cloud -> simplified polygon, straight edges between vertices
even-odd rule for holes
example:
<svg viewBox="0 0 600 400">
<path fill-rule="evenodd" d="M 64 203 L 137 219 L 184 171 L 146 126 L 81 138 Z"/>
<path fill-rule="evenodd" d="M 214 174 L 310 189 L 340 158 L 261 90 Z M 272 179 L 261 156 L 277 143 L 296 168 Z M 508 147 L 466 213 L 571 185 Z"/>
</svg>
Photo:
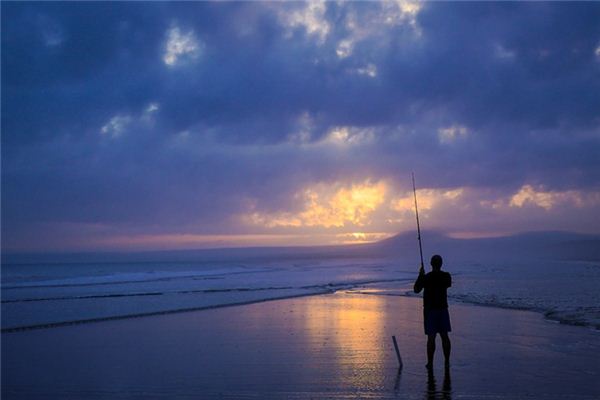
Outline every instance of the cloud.
<svg viewBox="0 0 600 400">
<path fill-rule="evenodd" d="M 369 63 L 365 67 L 357 68 L 356 72 L 361 75 L 366 75 L 374 79 L 377 75 L 377 68 L 375 64 Z"/>
<path fill-rule="evenodd" d="M 451 143 L 459 139 L 464 138 L 468 135 L 469 131 L 468 131 L 467 127 L 460 125 L 454 125 L 447 127 L 438 129 L 438 136 L 441 143 Z"/>
<path fill-rule="evenodd" d="M 294 213 L 289 212 L 267 213 L 256 212 L 243 217 L 248 223 L 260 225 L 270 228 L 281 226 L 286 227 L 309 227 L 318 226 L 323 228 L 350 226 L 364 226 L 369 224 L 369 216 L 383 203 L 386 192 L 386 185 L 382 182 L 375 183 L 365 182 L 361 184 L 355 184 L 348 187 L 339 184 L 318 184 L 308 188 L 296 194 L 302 204 L 301 211 Z"/>
<path fill-rule="evenodd" d="M 145 113 L 148 114 L 154 113 L 154 112 L 159 110 L 159 104 L 155 102 L 153 102 L 149 104 L 145 110 Z"/>
<path fill-rule="evenodd" d="M 334 127 L 327 132 L 323 139 L 319 144 L 330 144 L 338 146 L 353 145 L 361 145 L 374 141 L 374 133 L 372 129 L 362 129 L 354 127 L 349 127 L 343 126 L 341 127 Z"/>
<path fill-rule="evenodd" d="M 201 42 L 196 37 L 195 33 L 191 30 L 185 33 L 182 33 L 179 27 L 175 26 L 167 31 L 167 38 L 163 58 L 164 63 L 168 66 L 175 66 L 187 60 L 193 60 L 198 58 L 201 52 L 202 46 Z"/>
<path fill-rule="evenodd" d="M 504 46 L 500 44 L 496 44 L 494 48 L 494 54 L 499 60 L 510 61 L 514 60 L 515 56 L 516 56 L 515 52 L 507 49 Z"/>
<path fill-rule="evenodd" d="M 417 17 L 423 3 L 419 1 L 405 0 L 395 0 L 391 1 L 387 1 L 382 4 L 384 5 L 385 19 L 386 23 L 394 25 L 405 23 L 410 24 L 413 28 L 418 29 L 417 22 Z"/>
<path fill-rule="evenodd" d="M 597 231 L 598 206 L 592 195 L 600 190 L 599 127 L 600 82 L 597 76 L 600 5 L 593 3 L 407 3 L 402 2 L 226 3 L 43 3 L 5 3 L 2 15 L 2 182 L 3 240 L 34 246 L 68 231 L 63 243 L 98 236 L 90 226 L 102 226 L 115 237 L 143 235 L 254 235 L 297 229 L 296 234 L 395 232 L 415 228 L 409 207 L 411 170 L 416 173 L 423 205 L 424 224 L 446 231 L 515 231 L 541 228 Z M 353 203 L 361 225 L 331 204 L 338 191 L 367 184 L 385 183 L 385 197 L 373 209 Z M 240 225 L 240 216 L 255 214 L 259 223 Z M 315 209 L 305 191 L 314 190 Z M 462 189 L 457 199 L 443 196 Z M 39 243 L 30 238 L 43 229 Z M 322 218 L 330 228 L 316 224 Z"/>
<path fill-rule="evenodd" d="M 109 120 L 106 124 L 102 126 L 100 130 L 101 134 L 108 136 L 112 138 L 116 138 L 122 135 L 125 131 L 128 125 L 131 123 L 132 119 L 129 115 L 116 115 Z"/>
<path fill-rule="evenodd" d="M 402 35 L 410 41 L 420 36 L 420 29 L 417 21 L 417 17 L 422 8 L 420 2 L 400 0 L 398 1 L 384 1 L 379 3 L 366 9 L 361 7 L 349 7 L 343 14 L 343 23 L 345 34 L 343 38 L 337 42 L 336 53 L 338 57 L 342 59 L 347 58 L 355 54 L 355 50 L 358 46 L 375 42 L 384 42 L 390 39 L 386 35 L 388 31 L 381 27 L 386 27 L 393 31 L 397 28 L 409 27 L 409 35 Z M 394 32 L 395 35 L 400 32 Z"/>
<path fill-rule="evenodd" d="M 155 115 L 158 111 L 160 107 L 159 103 L 155 102 L 151 102 L 146 106 L 142 112 L 137 115 L 122 114 L 118 114 L 110 118 L 100 129 L 101 135 L 114 139 L 121 137 L 129 130 L 134 129 L 138 130 L 143 127 L 147 128 L 153 125 L 155 121 Z"/>
<path fill-rule="evenodd" d="M 421 211 L 426 211 L 432 209 L 440 204 L 451 202 L 457 202 L 463 194 L 465 190 L 464 188 L 458 188 L 450 190 L 438 189 L 420 189 L 416 191 L 417 205 Z M 415 199 L 413 193 L 406 193 L 401 197 L 391 200 L 391 208 L 401 213 L 409 212 L 412 215 L 415 211 Z"/>
<path fill-rule="evenodd" d="M 327 10 L 327 3 L 323 0 L 312 0 L 295 4 L 293 8 L 279 8 L 278 13 L 280 21 L 287 30 L 287 36 L 290 38 L 295 28 L 303 28 L 308 36 L 316 38 L 317 43 L 322 44 L 327 37 L 330 31 L 330 25 L 325 15 Z"/>
<path fill-rule="evenodd" d="M 566 204 L 581 208 L 587 203 L 596 204 L 600 204 L 600 199 L 597 192 L 588 197 L 577 191 L 572 190 L 566 191 L 547 191 L 536 189 L 531 185 L 524 185 L 520 190 L 511 197 L 509 202 L 509 206 L 514 207 L 523 207 L 529 205 L 540 207 L 548 211 L 557 206 Z"/>
</svg>

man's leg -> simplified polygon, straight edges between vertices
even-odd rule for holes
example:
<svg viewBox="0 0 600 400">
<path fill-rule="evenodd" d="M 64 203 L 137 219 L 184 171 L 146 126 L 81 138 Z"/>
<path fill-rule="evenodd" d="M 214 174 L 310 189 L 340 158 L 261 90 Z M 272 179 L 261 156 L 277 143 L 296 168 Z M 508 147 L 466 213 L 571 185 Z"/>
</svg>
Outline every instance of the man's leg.
<svg viewBox="0 0 600 400">
<path fill-rule="evenodd" d="M 441 339 L 442 339 L 442 343 L 446 366 L 449 366 L 451 350 L 451 343 L 447 332 L 443 333 L 440 333 Z"/>
<path fill-rule="evenodd" d="M 428 335 L 427 344 L 427 358 L 428 360 L 427 365 L 428 369 L 433 367 L 433 362 L 436 344 L 435 345 L 436 333 Z"/>
</svg>

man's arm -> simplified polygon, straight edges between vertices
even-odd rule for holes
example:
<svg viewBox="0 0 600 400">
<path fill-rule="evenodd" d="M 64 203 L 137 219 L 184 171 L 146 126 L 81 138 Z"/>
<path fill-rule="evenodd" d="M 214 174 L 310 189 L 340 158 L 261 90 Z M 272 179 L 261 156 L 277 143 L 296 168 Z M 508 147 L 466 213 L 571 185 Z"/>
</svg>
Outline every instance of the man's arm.
<svg viewBox="0 0 600 400">
<path fill-rule="evenodd" d="M 451 287 L 452 285 L 452 281 L 451 274 L 449 273 L 447 273 L 447 278 L 448 276 L 447 283 L 447 288 Z"/>
<path fill-rule="evenodd" d="M 419 275 L 416 281 L 415 281 L 413 289 L 415 293 L 420 293 L 424 286 L 425 274 L 425 273 L 423 265 L 422 264 L 419 271 Z"/>
</svg>

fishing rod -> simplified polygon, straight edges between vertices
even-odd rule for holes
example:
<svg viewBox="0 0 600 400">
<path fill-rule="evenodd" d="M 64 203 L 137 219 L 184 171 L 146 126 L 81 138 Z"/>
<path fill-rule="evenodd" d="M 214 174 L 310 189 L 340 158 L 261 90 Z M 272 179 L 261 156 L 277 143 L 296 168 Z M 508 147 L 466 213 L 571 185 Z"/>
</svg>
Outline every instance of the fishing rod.
<svg viewBox="0 0 600 400">
<path fill-rule="evenodd" d="M 413 171 L 412 176 L 413 190 L 415 206 L 416 217 L 417 227 L 419 246 L 421 265 L 420 274 L 423 273 L 424 265 L 423 258 L 422 243 L 420 230 L 420 226 L 417 201 L 415 180 Z M 393 335 L 392 337 L 395 350 L 399 364 L 399 372 L 402 370 L 403 366 L 402 358 L 401 357 L 398 344 L 395 336 Z"/>
<path fill-rule="evenodd" d="M 412 179 L 413 189 L 415 208 L 416 218 L 418 237 L 420 256 L 421 264 L 421 268 L 424 268 L 423 253 L 422 248 L 422 244 L 420 228 L 418 209 L 417 202 L 416 187 L 415 182 L 414 171 L 412 174 Z"/>
</svg>

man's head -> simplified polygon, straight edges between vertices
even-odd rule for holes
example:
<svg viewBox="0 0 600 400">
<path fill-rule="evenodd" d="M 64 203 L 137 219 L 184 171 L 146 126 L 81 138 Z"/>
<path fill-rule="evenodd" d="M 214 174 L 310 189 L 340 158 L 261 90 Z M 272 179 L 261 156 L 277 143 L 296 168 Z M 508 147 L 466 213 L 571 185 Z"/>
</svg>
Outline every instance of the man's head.
<svg viewBox="0 0 600 400">
<path fill-rule="evenodd" d="M 442 266 L 443 262 L 443 260 L 441 256 L 436 254 L 431 257 L 431 259 L 430 263 L 434 271 L 435 270 L 440 270 Z"/>
</svg>

